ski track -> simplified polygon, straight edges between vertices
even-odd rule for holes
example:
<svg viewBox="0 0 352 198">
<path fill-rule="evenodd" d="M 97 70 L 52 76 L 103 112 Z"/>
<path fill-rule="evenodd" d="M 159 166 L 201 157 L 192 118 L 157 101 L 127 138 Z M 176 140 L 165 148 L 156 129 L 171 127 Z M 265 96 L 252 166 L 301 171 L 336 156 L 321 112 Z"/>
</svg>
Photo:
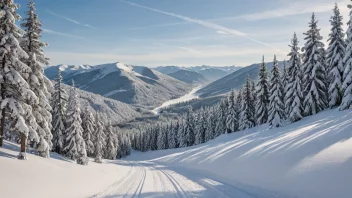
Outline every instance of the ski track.
<svg viewBox="0 0 352 198">
<path fill-rule="evenodd" d="M 239 198 L 264 198 L 272 197 L 274 194 L 261 194 L 261 196 L 256 195 L 256 193 L 248 192 L 248 189 L 242 189 L 204 176 L 199 173 L 196 173 L 190 170 L 185 170 L 178 168 L 175 170 L 168 167 L 150 162 L 129 162 L 124 165 L 131 166 L 129 170 L 124 176 L 101 192 L 91 197 L 94 198 L 110 198 L 121 197 L 125 198 L 152 197 L 175 197 L 180 198 L 207 197 L 211 198 L 216 197 L 230 198 L 234 197 Z"/>
</svg>

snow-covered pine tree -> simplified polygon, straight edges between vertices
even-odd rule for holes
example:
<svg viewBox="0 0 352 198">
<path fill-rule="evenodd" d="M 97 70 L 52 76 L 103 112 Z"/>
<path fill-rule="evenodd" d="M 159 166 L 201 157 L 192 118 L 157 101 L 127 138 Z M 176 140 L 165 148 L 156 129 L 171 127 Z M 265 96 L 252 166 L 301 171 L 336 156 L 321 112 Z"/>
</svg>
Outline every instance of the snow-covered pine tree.
<svg viewBox="0 0 352 198">
<path fill-rule="evenodd" d="M 345 51 L 346 45 L 344 38 L 345 35 L 342 27 L 343 23 L 342 22 L 343 18 L 338 7 L 336 3 L 333 11 L 334 13 L 330 20 L 331 26 L 332 26 L 328 41 L 329 45 L 327 51 L 328 76 L 329 88 L 328 92 L 329 94 L 329 107 L 332 108 L 340 105 L 342 100 L 342 96 L 343 70 L 344 70 L 343 59 L 345 55 Z"/>
<path fill-rule="evenodd" d="M 214 114 L 209 109 L 207 112 L 207 123 L 205 135 L 205 142 L 209 142 L 208 141 L 213 139 L 215 138 L 214 135 L 216 133 L 215 128 L 216 128 L 215 123 L 215 119 L 216 121 Z"/>
<path fill-rule="evenodd" d="M 24 59 L 24 62 L 31 68 L 31 72 L 29 72 L 27 81 L 32 91 L 35 93 L 39 100 L 39 104 L 32 104 L 32 112 L 35 117 L 37 125 L 37 130 L 39 137 L 39 141 L 36 149 L 40 156 L 45 157 L 49 157 L 50 153 L 49 152 L 52 148 L 52 136 L 51 129 L 52 125 L 51 122 L 52 118 L 51 111 L 52 109 L 49 101 L 50 95 L 47 86 L 49 81 L 44 75 L 43 69 L 41 65 L 48 65 L 48 59 L 44 56 L 43 47 L 47 46 L 47 44 L 40 41 L 42 29 L 41 30 L 42 25 L 39 19 L 35 8 L 35 4 L 31 1 L 28 5 L 29 10 L 26 13 L 27 17 L 24 19 L 24 23 L 21 24 L 25 31 L 25 33 L 22 39 L 21 45 L 25 52 L 29 55 L 29 59 Z M 52 87 L 50 82 L 50 88 Z"/>
<path fill-rule="evenodd" d="M 88 106 L 87 106 L 84 113 L 83 114 L 82 123 L 83 133 L 83 137 L 85 141 L 87 153 L 87 155 L 91 157 L 94 156 L 94 129 L 95 127 L 94 122 L 94 118 L 92 113 Z"/>
<path fill-rule="evenodd" d="M 305 97 L 303 102 L 304 110 L 304 114 L 307 116 L 315 114 L 325 109 L 327 104 L 326 92 L 326 88 L 325 84 L 326 82 L 325 69 L 321 61 L 325 59 L 322 56 L 322 49 L 325 45 L 321 42 L 322 38 L 319 32 L 320 30 L 317 26 L 318 21 L 316 20 L 314 12 L 308 27 L 311 28 L 305 34 L 304 32 L 306 42 L 304 48 L 301 50 L 304 52 L 303 57 L 303 69 L 304 67 L 303 77 L 304 93 Z"/>
<path fill-rule="evenodd" d="M 186 137 L 185 137 L 187 142 L 187 146 L 191 146 L 194 145 L 195 138 L 194 129 L 194 121 L 193 112 L 191 108 L 190 107 L 187 113 L 186 112 L 185 123 L 185 131 Z"/>
<path fill-rule="evenodd" d="M 228 107 L 226 123 L 227 128 L 230 133 L 232 132 L 236 132 L 238 129 L 238 119 L 236 107 L 235 96 L 235 92 L 233 91 L 232 90 L 228 98 Z"/>
<path fill-rule="evenodd" d="M 228 115 L 227 117 L 229 105 L 227 99 L 223 99 L 218 106 L 216 114 L 217 118 L 218 122 L 217 120 L 216 130 L 218 133 L 218 135 L 220 135 L 224 133 L 230 132 L 227 127 Z"/>
<path fill-rule="evenodd" d="M 243 89 L 242 102 L 241 109 L 240 122 L 239 129 L 242 130 L 243 130 L 254 127 L 255 126 L 254 115 L 252 109 L 253 109 L 254 103 L 252 96 L 251 87 L 251 81 L 248 75 L 247 78 L 246 83 Z"/>
<path fill-rule="evenodd" d="M 53 147 L 53 151 L 57 152 L 57 153 L 61 154 L 64 146 L 65 120 L 66 111 L 67 103 L 67 94 L 63 87 L 62 86 L 62 78 L 60 70 L 58 73 L 58 78 L 56 79 L 56 83 L 54 87 L 54 92 L 52 96 L 52 121 Z"/>
<path fill-rule="evenodd" d="M 95 130 L 94 147 L 95 151 L 94 153 L 95 157 L 94 161 L 98 163 L 102 163 L 103 148 L 104 140 L 104 129 L 103 124 L 100 119 L 97 113 L 95 119 L 96 126 Z"/>
<path fill-rule="evenodd" d="M 20 16 L 16 12 L 20 5 L 14 3 L 13 0 L 7 0 L 5 1 L 0 1 L 0 11 L 1 15 L 0 20 L 0 49 L 1 53 L 0 66 L 0 99 L 1 103 L 0 108 L 1 113 L 0 116 L 1 120 L 0 125 L 0 146 L 2 146 L 5 124 L 5 116 L 6 114 L 10 116 L 9 121 L 12 123 L 11 130 L 19 132 L 21 135 L 21 152 L 18 157 L 20 159 L 26 159 L 26 155 L 25 153 L 27 138 L 30 140 L 34 140 L 38 141 L 39 137 L 36 131 L 36 123 L 34 115 L 32 113 L 32 109 L 31 105 L 37 104 L 39 103 L 38 99 L 31 89 L 29 85 L 26 81 L 28 75 L 32 69 L 25 64 L 20 60 L 28 58 L 27 54 L 21 47 L 19 43 L 20 38 L 23 32 L 16 24 L 16 21 L 20 20 Z M 10 111 L 10 114 L 5 113 Z"/>
<path fill-rule="evenodd" d="M 104 152 L 106 160 L 107 159 L 113 160 L 116 159 L 116 154 L 117 150 L 114 143 L 115 139 L 115 135 L 112 129 L 111 123 L 109 122 L 108 122 L 105 128 L 106 140 L 105 152 Z"/>
<path fill-rule="evenodd" d="M 287 75 L 288 79 L 287 84 L 285 88 L 285 109 L 287 117 L 291 122 L 295 122 L 301 120 L 303 116 L 302 115 L 303 110 L 302 103 L 302 76 L 301 61 L 301 57 L 299 51 L 298 40 L 295 32 L 291 41 L 291 45 L 289 45 L 291 48 L 291 52 L 287 55 L 290 57 Z"/>
<path fill-rule="evenodd" d="M 257 98 L 256 105 L 256 123 L 259 125 L 266 123 L 267 123 L 268 119 L 268 115 L 269 97 L 269 87 L 267 69 L 266 65 L 264 61 L 264 55 L 263 57 L 262 64 L 260 65 L 259 78 L 256 89 L 256 94 Z"/>
<path fill-rule="evenodd" d="M 74 87 L 70 89 L 70 94 L 68 102 L 68 107 L 67 111 L 66 116 L 65 145 L 63 151 L 67 157 L 73 160 L 77 161 L 77 163 L 83 165 L 87 165 L 88 161 L 85 142 L 83 136 L 82 121 L 80 115 L 80 105 L 78 97 Z"/>
<path fill-rule="evenodd" d="M 278 66 L 278 62 L 276 58 L 276 56 L 274 56 L 273 68 L 271 74 L 271 78 L 270 85 L 271 83 L 269 102 L 270 100 L 269 109 L 269 115 L 268 119 L 270 127 L 278 127 L 282 126 L 282 122 L 284 118 L 284 104 L 282 100 L 283 99 L 282 86 L 280 71 Z"/>
<path fill-rule="evenodd" d="M 286 61 L 285 59 L 283 62 L 283 68 L 281 73 L 282 75 L 281 77 L 282 81 L 283 89 L 284 87 L 283 93 L 285 96 L 285 87 L 287 86 L 288 78 L 287 70 L 288 70 L 287 68 Z"/>
<path fill-rule="evenodd" d="M 165 144 L 165 129 L 164 131 L 163 126 L 160 126 L 158 132 L 157 147 L 158 145 L 157 149 L 160 150 L 161 150 L 165 149 L 166 145 Z M 185 147 L 188 145 L 183 146 Z"/>
<path fill-rule="evenodd" d="M 346 34 L 347 35 L 346 42 L 347 47 L 346 45 L 345 55 L 342 61 L 346 64 L 344 65 L 343 82 L 342 89 L 344 93 L 343 94 L 342 102 L 339 108 L 341 110 L 343 110 L 351 108 L 352 100 L 352 5 L 347 5 L 350 10 L 349 16 L 348 27 Z"/>
<path fill-rule="evenodd" d="M 172 122 L 171 121 L 170 126 L 168 132 L 169 133 L 168 136 L 168 148 L 172 149 L 175 148 L 176 148 L 176 144 L 175 139 L 176 141 L 176 136 L 174 127 L 174 123 Z"/>
</svg>

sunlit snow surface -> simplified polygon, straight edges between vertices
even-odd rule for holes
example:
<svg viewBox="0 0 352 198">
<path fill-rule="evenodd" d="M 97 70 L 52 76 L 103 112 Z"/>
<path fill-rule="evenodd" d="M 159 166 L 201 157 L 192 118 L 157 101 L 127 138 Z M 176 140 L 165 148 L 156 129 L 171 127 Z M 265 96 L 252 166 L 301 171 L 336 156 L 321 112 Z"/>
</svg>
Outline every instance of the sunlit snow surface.
<svg viewBox="0 0 352 198">
<path fill-rule="evenodd" d="M 352 111 L 346 111 L 328 110 L 316 115 L 307 117 L 300 121 L 280 128 L 270 129 L 265 125 L 232 134 L 226 134 L 204 144 L 186 148 L 144 152 L 136 152 L 122 160 L 111 161 L 107 160 L 102 164 L 97 164 L 91 161 L 88 166 L 77 165 L 61 156 L 53 153 L 51 159 L 45 159 L 28 153 L 29 160 L 21 161 L 16 159 L 19 149 L 18 145 L 5 141 L 5 147 L 0 149 L 0 197 L 13 198 L 21 197 L 52 198 L 90 197 L 101 198 L 126 197 L 195 197 L 224 198 L 228 197 L 241 198 L 350 198 L 352 193 Z"/>
<path fill-rule="evenodd" d="M 199 98 L 199 96 L 195 94 L 196 92 L 202 88 L 202 86 L 195 87 L 192 91 L 185 95 L 179 98 L 171 100 L 165 102 L 160 106 L 152 110 L 153 113 L 157 115 L 162 109 L 173 105 L 176 104 L 183 102 L 189 101 L 193 99 Z"/>
</svg>

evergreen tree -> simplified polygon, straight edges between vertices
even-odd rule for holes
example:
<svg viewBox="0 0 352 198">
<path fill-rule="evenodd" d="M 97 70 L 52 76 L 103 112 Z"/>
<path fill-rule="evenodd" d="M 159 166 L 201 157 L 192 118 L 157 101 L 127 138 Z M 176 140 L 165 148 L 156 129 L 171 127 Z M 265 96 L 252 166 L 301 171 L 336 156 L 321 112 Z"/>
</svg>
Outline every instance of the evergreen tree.
<svg viewBox="0 0 352 198">
<path fill-rule="evenodd" d="M 343 23 L 342 22 L 343 18 L 338 7 L 336 3 L 333 10 L 334 14 L 331 18 L 330 21 L 332 27 L 329 36 L 328 40 L 329 44 L 327 52 L 328 75 L 329 86 L 328 93 L 329 99 L 329 107 L 332 108 L 340 105 L 342 100 L 343 93 L 342 92 L 343 74 L 344 68 L 343 63 L 343 59 L 345 55 L 345 51 L 346 45 L 344 38 L 345 35 L 342 27 Z"/>
<path fill-rule="evenodd" d="M 256 107 L 257 112 L 256 117 L 256 123 L 259 125 L 266 123 L 267 123 L 268 119 L 268 115 L 269 95 L 269 85 L 268 80 L 267 69 L 266 65 L 264 61 L 264 57 L 261 65 L 260 66 L 259 76 L 259 80 L 257 84 L 257 88 L 256 95 L 257 96 Z"/>
<path fill-rule="evenodd" d="M 205 142 L 209 142 L 208 141 L 213 139 L 215 138 L 214 135 L 216 133 L 215 128 L 216 128 L 215 123 L 215 117 L 213 113 L 208 111 L 207 125 L 205 135 Z"/>
<path fill-rule="evenodd" d="M 70 96 L 69 96 L 67 113 L 66 115 L 65 146 L 63 150 L 66 156 L 73 160 L 77 161 L 78 164 L 84 165 L 88 165 L 88 160 L 87 156 L 86 147 L 83 137 L 82 121 L 80 115 L 80 105 L 76 91 L 74 87 L 70 90 Z"/>
<path fill-rule="evenodd" d="M 238 117 L 236 107 L 235 97 L 235 93 L 233 90 L 230 94 L 230 96 L 228 98 L 228 107 L 227 118 L 226 122 L 227 128 L 229 132 L 234 132 L 238 130 Z"/>
<path fill-rule="evenodd" d="M 186 112 L 185 123 L 185 130 L 187 146 L 191 146 L 194 145 L 195 138 L 194 129 L 194 123 L 193 112 L 191 108 L 190 107 L 187 113 Z"/>
<path fill-rule="evenodd" d="M 216 126 L 216 130 L 218 133 L 218 135 L 220 135 L 224 133 L 231 132 L 230 128 L 227 127 L 227 122 L 230 121 L 228 117 L 229 104 L 227 99 L 223 99 L 223 101 L 222 99 L 219 106 L 218 104 L 218 109 L 216 113 L 217 119 L 218 121 Z M 199 137 L 201 137 L 200 135 Z"/>
<path fill-rule="evenodd" d="M 280 71 L 278 66 L 278 62 L 276 59 L 276 55 L 274 58 L 274 64 L 273 66 L 270 84 L 271 84 L 270 91 L 270 95 L 269 99 L 270 103 L 269 108 L 269 116 L 268 120 L 271 127 L 278 127 L 282 126 L 282 121 L 284 118 L 284 105 L 282 100 L 283 96 L 282 90 L 282 83 L 280 77 Z"/>
<path fill-rule="evenodd" d="M 175 148 L 176 148 L 176 144 L 175 139 L 176 141 L 176 135 L 173 123 L 171 121 L 170 126 L 168 132 L 169 133 L 168 138 L 168 148 L 172 149 Z"/>
<path fill-rule="evenodd" d="M 93 140 L 94 136 L 94 134 L 93 136 L 95 126 L 94 125 L 94 118 L 92 113 L 88 107 L 88 105 L 83 115 L 82 121 L 83 121 L 82 127 L 83 129 L 83 137 L 85 141 L 87 153 L 88 156 L 94 156 L 94 150 L 95 152 Z"/>
<path fill-rule="evenodd" d="M 95 157 L 94 161 L 98 163 L 102 163 L 103 148 L 104 136 L 104 131 L 103 124 L 100 119 L 97 113 L 96 115 L 95 121 L 96 125 L 95 131 L 94 146 L 95 151 L 94 153 Z"/>
<path fill-rule="evenodd" d="M 44 75 L 43 69 L 41 65 L 48 65 L 48 59 L 44 57 L 43 47 L 47 46 L 47 44 L 40 41 L 42 29 L 41 28 L 42 25 L 37 16 L 34 2 L 29 2 L 28 6 L 29 10 L 26 14 L 27 16 L 24 21 L 24 23 L 20 25 L 24 28 L 25 32 L 24 36 L 23 36 L 21 45 L 23 49 L 28 55 L 28 59 L 24 59 L 24 61 L 31 69 L 28 75 L 27 81 L 31 89 L 35 94 L 38 98 L 39 102 L 38 104 L 32 104 L 32 114 L 34 115 L 37 125 L 36 130 L 39 137 L 39 141 L 36 149 L 40 156 L 45 157 L 49 157 L 52 146 L 51 120 L 52 120 L 51 110 L 51 106 L 49 101 L 50 95 L 47 86 L 52 87 L 51 83 Z"/>
<path fill-rule="evenodd" d="M 166 148 L 165 141 L 166 138 L 165 133 L 165 129 L 164 131 L 162 126 L 160 126 L 158 131 L 157 147 L 158 150 L 162 150 Z M 186 145 L 185 146 L 186 148 Z"/>
<path fill-rule="evenodd" d="M 351 9 L 349 15 L 348 28 L 346 33 L 347 37 L 346 42 L 347 45 L 344 58 L 343 59 L 344 64 L 345 62 L 344 68 L 342 89 L 344 93 L 343 95 L 342 102 L 339 108 L 341 110 L 343 110 L 351 108 L 352 100 L 352 5 L 348 5 L 348 8 Z"/>
<path fill-rule="evenodd" d="M 254 102 L 252 97 L 251 88 L 251 83 L 249 77 L 250 76 L 247 76 L 247 80 L 245 86 L 243 90 L 242 101 L 241 111 L 240 120 L 240 127 L 239 125 L 240 130 L 243 130 L 254 127 L 255 126 L 254 119 L 254 115 L 252 110 L 254 105 Z"/>
<path fill-rule="evenodd" d="M 108 159 L 112 160 L 116 159 L 116 154 L 117 150 L 114 143 L 115 139 L 115 134 L 113 132 L 112 127 L 110 122 L 108 122 L 108 123 L 105 130 L 106 138 L 105 154 L 105 158 Z"/>
<path fill-rule="evenodd" d="M 62 84 L 62 78 L 61 73 L 59 70 L 58 76 L 57 80 L 56 78 L 55 91 L 52 97 L 52 108 L 53 106 L 52 113 L 52 123 L 53 129 L 52 127 L 53 141 L 53 150 L 58 153 L 61 154 L 64 146 L 64 139 L 65 127 L 64 122 L 65 124 L 65 118 L 67 102 L 67 95 L 65 90 L 63 89 Z"/>
<path fill-rule="evenodd" d="M 303 113 L 302 104 L 302 78 L 301 61 L 301 57 L 299 52 L 298 41 L 296 34 L 295 32 L 293 38 L 291 41 L 291 52 L 287 55 L 290 56 L 290 57 L 288 69 L 288 79 L 287 84 L 285 88 L 285 105 L 287 118 L 292 122 L 294 122 L 298 121 L 302 119 L 302 111 Z"/>
<path fill-rule="evenodd" d="M 315 14 L 313 13 L 311 20 L 309 24 L 310 29 L 305 33 L 306 37 L 305 39 L 306 41 L 305 47 L 303 49 L 303 65 L 304 71 L 303 75 L 304 91 L 305 98 L 303 102 L 304 110 L 304 115 L 312 115 L 317 113 L 325 109 L 327 104 L 326 91 L 326 85 L 325 87 L 326 80 L 324 64 L 322 64 L 322 60 L 324 60 L 324 57 L 322 57 L 322 49 L 325 45 L 321 42 L 322 38 L 319 32 L 321 30 L 316 27 L 318 22 L 315 18 Z"/>
<path fill-rule="evenodd" d="M 281 80 L 282 78 L 282 84 L 284 89 L 283 92 L 285 96 L 285 89 L 287 85 L 288 81 L 288 74 L 287 70 L 288 70 L 286 63 L 286 60 L 284 60 L 283 63 L 282 75 Z"/>
<path fill-rule="evenodd" d="M 2 17 L 0 19 L 0 49 L 1 53 L 0 66 L 0 99 L 1 103 L 0 108 L 1 113 L 0 136 L 0 147 L 2 146 L 5 127 L 5 123 L 6 115 L 10 116 L 9 120 L 11 123 L 11 130 L 19 132 L 21 136 L 21 152 L 18 157 L 20 159 L 26 159 L 26 144 L 27 140 L 38 142 L 40 139 L 36 130 L 37 126 L 31 105 L 39 105 L 39 100 L 30 88 L 30 86 L 26 81 L 28 76 L 32 69 L 20 60 L 30 58 L 18 43 L 23 32 L 15 23 L 21 18 L 16 12 L 20 5 L 14 3 L 13 0 L 8 0 L 4 1 L 0 1 L 0 13 L 2 13 Z"/>
</svg>

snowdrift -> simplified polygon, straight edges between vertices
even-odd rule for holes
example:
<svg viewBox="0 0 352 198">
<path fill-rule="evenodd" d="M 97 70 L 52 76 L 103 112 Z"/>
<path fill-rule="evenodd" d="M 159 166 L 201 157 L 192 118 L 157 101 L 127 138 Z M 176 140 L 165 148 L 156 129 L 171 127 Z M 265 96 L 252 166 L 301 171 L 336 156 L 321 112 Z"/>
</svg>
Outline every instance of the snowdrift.
<svg viewBox="0 0 352 198">
<path fill-rule="evenodd" d="M 210 175 L 222 181 L 234 184 L 238 182 L 285 194 L 290 196 L 306 198 L 329 198 L 333 197 L 350 198 L 352 194 L 352 111 L 341 112 L 336 110 L 329 110 L 319 114 L 305 118 L 301 121 L 280 128 L 270 129 L 265 125 L 232 134 L 223 135 L 216 139 L 204 144 L 187 148 L 157 151 L 144 153 L 136 152 L 127 158 L 128 160 L 143 161 L 150 161 L 172 167 L 184 167 Z"/>
</svg>

